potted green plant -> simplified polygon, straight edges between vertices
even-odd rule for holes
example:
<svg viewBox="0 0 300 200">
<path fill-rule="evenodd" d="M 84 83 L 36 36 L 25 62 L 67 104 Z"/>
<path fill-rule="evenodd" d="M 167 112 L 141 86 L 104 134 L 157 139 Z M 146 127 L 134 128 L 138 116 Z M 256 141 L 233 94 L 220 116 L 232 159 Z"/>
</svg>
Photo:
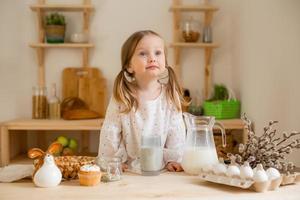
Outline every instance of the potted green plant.
<svg viewBox="0 0 300 200">
<path fill-rule="evenodd" d="M 225 86 L 221 84 L 215 84 L 214 87 L 214 91 L 213 96 L 207 101 L 212 101 L 227 100 L 229 96 L 228 94 L 228 90 L 227 90 L 226 86 Z"/>
<path fill-rule="evenodd" d="M 65 19 L 64 15 L 63 15 L 56 12 L 55 13 L 51 13 L 46 16 L 45 19 L 45 27 L 46 39 L 47 43 L 64 43 L 65 33 L 66 26 Z"/>
</svg>

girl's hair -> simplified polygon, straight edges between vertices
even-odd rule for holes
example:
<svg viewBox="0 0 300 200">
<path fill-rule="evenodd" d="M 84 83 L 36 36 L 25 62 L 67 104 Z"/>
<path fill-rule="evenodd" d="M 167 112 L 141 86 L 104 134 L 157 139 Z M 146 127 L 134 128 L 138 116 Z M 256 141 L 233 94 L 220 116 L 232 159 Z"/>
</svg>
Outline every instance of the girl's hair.
<svg viewBox="0 0 300 200">
<path fill-rule="evenodd" d="M 125 108 L 120 112 L 126 113 L 130 112 L 132 108 L 133 109 L 137 109 L 139 105 L 137 100 L 135 82 L 129 82 L 125 77 L 125 72 L 130 76 L 134 75 L 127 73 L 127 67 L 128 69 L 132 57 L 138 44 L 144 36 L 153 35 L 161 38 L 161 36 L 155 32 L 150 30 L 142 30 L 144 31 L 139 31 L 132 34 L 125 42 L 122 47 L 121 53 L 121 57 L 122 69 L 117 76 L 114 83 L 113 94 L 116 101 L 122 104 Z M 178 81 L 175 73 L 172 68 L 168 66 L 167 61 L 166 54 L 167 52 L 166 45 L 164 45 L 166 68 L 168 70 L 169 78 L 168 82 L 166 85 L 166 91 L 167 97 L 171 102 L 175 104 L 178 111 L 182 110 L 181 109 L 181 104 L 185 105 L 189 104 L 183 99 L 183 93 Z"/>
</svg>

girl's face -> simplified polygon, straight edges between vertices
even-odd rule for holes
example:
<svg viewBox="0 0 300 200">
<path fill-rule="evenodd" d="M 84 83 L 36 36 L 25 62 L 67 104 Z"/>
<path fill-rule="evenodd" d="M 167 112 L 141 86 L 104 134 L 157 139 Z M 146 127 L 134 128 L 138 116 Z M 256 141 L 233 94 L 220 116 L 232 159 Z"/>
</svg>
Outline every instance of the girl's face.
<svg viewBox="0 0 300 200">
<path fill-rule="evenodd" d="M 159 37 L 155 35 L 146 35 L 141 39 L 136 48 L 132 57 L 129 65 L 128 72 L 133 73 L 134 73 L 136 78 L 142 80 L 151 80 L 157 78 L 159 74 L 161 74 L 165 69 L 165 59 L 164 44 L 163 40 Z"/>
</svg>

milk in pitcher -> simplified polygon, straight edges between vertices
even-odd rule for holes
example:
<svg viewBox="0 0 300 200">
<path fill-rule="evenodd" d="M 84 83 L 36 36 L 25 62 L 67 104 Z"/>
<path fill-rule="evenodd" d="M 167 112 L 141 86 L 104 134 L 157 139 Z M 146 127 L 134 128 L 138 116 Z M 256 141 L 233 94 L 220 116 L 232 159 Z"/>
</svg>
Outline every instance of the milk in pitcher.
<svg viewBox="0 0 300 200">
<path fill-rule="evenodd" d="M 183 156 L 182 163 L 181 163 L 183 168 L 185 172 L 190 174 L 197 175 L 201 172 L 201 169 L 205 170 L 211 168 L 214 164 L 218 163 L 218 160 L 215 148 L 207 147 L 189 147 L 191 148 L 186 148 L 184 153 Z"/>
</svg>

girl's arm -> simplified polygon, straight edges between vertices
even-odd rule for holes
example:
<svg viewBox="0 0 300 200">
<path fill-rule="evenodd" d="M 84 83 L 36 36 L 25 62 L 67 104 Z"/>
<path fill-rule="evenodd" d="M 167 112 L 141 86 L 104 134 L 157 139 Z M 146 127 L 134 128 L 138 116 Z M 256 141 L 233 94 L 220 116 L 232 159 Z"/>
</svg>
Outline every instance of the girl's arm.
<svg viewBox="0 0 300 200">
<path fill-rule="evenodd" d="M 106 113 L 105 119 L 102 126 L 100 134 L 100 140 L 99 145 L 98 156 L 108 157 L 112 157 L 117 155 L 120 150 L 121 138 L 121 122 L 120 117 L 119 106 L 116 101 L 112 98 L 111 97 Z"/>
<path fill-rule="evenodd" d="M 164 159 L 165 163 L 179 163 L 181 162 L 184 148 L 185 140 L 185 127 L 182 115 L 182 113 L 174 110 L 171 116 L 169 129 L 164 150 Z"/>
</svg>

